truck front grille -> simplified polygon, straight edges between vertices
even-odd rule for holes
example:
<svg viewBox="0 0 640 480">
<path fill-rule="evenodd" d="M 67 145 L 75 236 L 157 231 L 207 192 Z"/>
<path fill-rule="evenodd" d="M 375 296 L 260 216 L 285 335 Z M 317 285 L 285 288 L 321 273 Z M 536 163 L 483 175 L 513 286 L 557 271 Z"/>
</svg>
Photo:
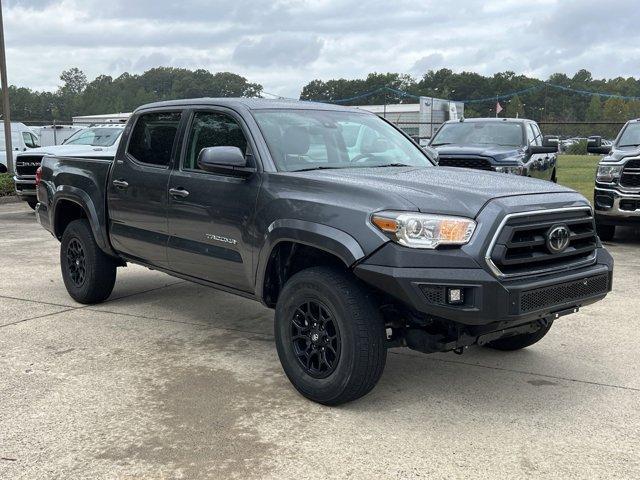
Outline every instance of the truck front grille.
<svg viewBox="0 0 640 480">
<path fill-rule="evenodd" d="M 17 157 L 15 165 L 16 169 L 16 174 L 19 176 L 35 176 L 37 168 L 41 165 L 42 155 L 22 155 Z"/>
<path fill-rule="evenodd" d="M 620 181 L 620 185 L 624 187 L 631 188 L 640 188 L 640 159 L 635 159 L 627 162 L 623 170 Z"/>
<path fill-rule="evenodd" d="M 609 274 L 599 275 L 565 283 L 545 287 L 531 290 L 525 291 L 520 294 L 520 313 L 525 313 L 578 301 L 598 295 L 607 293 L 609 286 Z"/>
<path fill-rule="evenodd" d="M 544 273 L 556 270 L 573 268 L 594 262 L 597 239 L 594 220 L 589 207 L 577 209 L 566 209 L 517 214 L 508 216 L 493 241 L 491 250 L 487 259 L 489 265 L 496 274 L 509 277 Z M 549 234 L 556 226 L 565 226 L 569 232 L 568 245 L 561 252 L 554 252 L 549 244 Z"/>
<path fill-rule="evenodd" d="M 475 169 L 490 171 L 495 171 L 489 159 L 477 156 L 439 156 L 439 165 L 446 167 L 455 167 Z"/>
</svg>

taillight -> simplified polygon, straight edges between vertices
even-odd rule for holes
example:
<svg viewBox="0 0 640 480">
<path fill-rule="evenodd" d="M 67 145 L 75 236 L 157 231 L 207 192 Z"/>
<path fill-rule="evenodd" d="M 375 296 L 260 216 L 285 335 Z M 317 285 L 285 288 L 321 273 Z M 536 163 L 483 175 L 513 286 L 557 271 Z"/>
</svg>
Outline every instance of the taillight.
<svg viewBox="0 0 640 480">
<path fill-rule="evenodd" d="M 35 174 L 35 179 L 36 187 L 38 187 L 40 185 L 42 177 L 42 167 L 38 167 Z"/>
</svg>

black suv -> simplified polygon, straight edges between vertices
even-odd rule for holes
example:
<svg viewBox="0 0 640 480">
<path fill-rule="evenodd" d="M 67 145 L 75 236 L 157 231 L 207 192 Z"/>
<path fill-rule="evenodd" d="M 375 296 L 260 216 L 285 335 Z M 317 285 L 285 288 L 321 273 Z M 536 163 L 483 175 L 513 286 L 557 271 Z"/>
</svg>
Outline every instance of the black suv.
<svg viewBox="0 0 640 480">
<path fill-rule="evenodd" d="M 474 118 L 445 122 L 439 129 L 428 144 L 438 152 L 440 166 L 461 167 L 527 176 L 557 182 L 557 158 L 558 140 L 554 137 L 543 137 L 539 127 L 535 121 L 524 119 L 494 118 Z"/>
<path fill-rule="evenodd" d="M 612 146 L 603 145 L 601 137 L 595 136 L 588 138 L 588 153 L 605 154 L 598 166 L 594 194 L 595 216 L 599 236 L 604 240 L 613 240 L 617 225 L 640 225 L 640 118 L 628 121 L 621 130 Z"/>
<path fill-rule="evenodd" d="M 300 393 L 320 403 L 337 404 L 358 398 L 372 389 L 383 372 L 388 347 L 406 347 L 426 352 L 462 351 L 473 343 L 505 351 L 524 348 L 540 340 L 558 318 L 603 298 L 610 289 L 613 261 L 596 236 L 591 207 L 583 196 L 565 187 L 534 179 L 437 166 L 409 136 L 379 117 L 357 109 L 305 102 L 288 102 L 257 99 L 194 99 L 150 104 L 136 110 L 127 125 L 113 161 L 73 158 L 44 157 L 39 177 L 37 215 L 39 222 L 61 241 L 61 271 L 68 293 L 80 303 L 98 303 L 108 298 L 114 285 L 117 268 L 131 262 L 262 302 L 275 310 L 275 340 L 285 373 Z"/>
</svg>

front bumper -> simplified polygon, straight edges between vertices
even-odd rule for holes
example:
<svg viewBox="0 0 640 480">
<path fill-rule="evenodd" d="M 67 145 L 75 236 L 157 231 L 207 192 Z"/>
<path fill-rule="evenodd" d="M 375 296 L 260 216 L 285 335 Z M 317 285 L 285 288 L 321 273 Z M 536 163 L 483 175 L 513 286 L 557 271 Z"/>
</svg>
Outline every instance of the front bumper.
<svg viewBox="0 0 640 480">
<path fill-rule="evenodd" d="M 603 224 L 617 225 L 640 224 L 640 192 L 636 193 L 628 193 L 608 188 L 596 187 L 594 193 L 595 217 L 598 223 Z"/>
<path fill-rule="evenodd" d="M 401 268 L 369 264 L 365 261 L 354 268 L 354 273 L 361 279 L 377 289 L 390 295 L 414 310 L 433 317 L 471 326 L 497 325 L 501 328 L 544 319 L 551 320 L 566 313 L 603 299 L 612 288 L 613 258 L 604 248 L 598 248 L 596 263 L 587 267 L 540 276 L 514 280 L 500 280 L 481 268 Z M 452 287 L 464 289 L 464 303 L 460 305 L 447 304 L 447 289 Z"/>
<path fill-rule="evenodd" d="M 25 200 L 33 199 L 37 196 L 35 177 L 27 177 L 27 178 L 15 176 L 13 178 L 14 181 L 16 194 L 20 199 Z"/>
</svg>

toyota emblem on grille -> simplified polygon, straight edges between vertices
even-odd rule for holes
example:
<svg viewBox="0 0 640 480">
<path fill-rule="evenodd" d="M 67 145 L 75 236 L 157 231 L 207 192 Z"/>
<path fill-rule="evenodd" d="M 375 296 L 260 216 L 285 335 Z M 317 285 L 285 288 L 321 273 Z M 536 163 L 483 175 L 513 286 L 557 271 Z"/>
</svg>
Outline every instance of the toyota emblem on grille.
<svg viewBox="0 0 640 480">
<path fill-rule="evenodd" d="M 547 234 L 546 244 L 547 248 L 550 252 L 554 254 L 558 254 L 562 252 L 569 246 L 570 240 L 570 231 L 566 225 L 556 225 L 551 227 Z"/>
</svg>

